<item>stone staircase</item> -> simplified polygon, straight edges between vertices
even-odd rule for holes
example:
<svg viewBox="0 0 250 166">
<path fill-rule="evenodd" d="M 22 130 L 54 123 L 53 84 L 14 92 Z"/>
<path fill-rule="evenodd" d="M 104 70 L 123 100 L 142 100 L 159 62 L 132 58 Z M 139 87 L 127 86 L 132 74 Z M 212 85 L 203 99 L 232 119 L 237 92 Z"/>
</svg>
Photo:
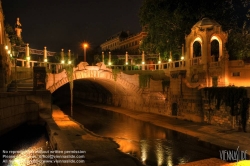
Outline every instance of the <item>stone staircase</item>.
<svg viewBox="0 0 250 166">
<path fill-rule="evenodd" d="M 15 84 L 15 81 L 12 81 L 10 85 L 8 87 L 7 91 L 10 92 L 15 92 L 15 87 L 17 84 L 17 90 L 18 92 L 25 91 L 33 91 L 33 79 L 25 79 L 23 80 L 18 80 Z"/>
</svg>

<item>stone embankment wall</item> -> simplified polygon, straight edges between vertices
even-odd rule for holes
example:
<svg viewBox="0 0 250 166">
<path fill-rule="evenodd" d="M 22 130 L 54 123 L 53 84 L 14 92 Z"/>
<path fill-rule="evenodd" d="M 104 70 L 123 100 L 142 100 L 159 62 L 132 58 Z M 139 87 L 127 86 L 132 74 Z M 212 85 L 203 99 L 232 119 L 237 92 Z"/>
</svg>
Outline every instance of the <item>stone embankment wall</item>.
<svg viewBox="0 0 250 166">
<path fill-rule="evenodd" d="M 224 102 L 223 101 L 218 110 L 216 107 L 216 100 L 212 100 L 210 103 L 205 95 L 204 91 L 202 91 L 202 97 L 203 101 L 202 105 L 204 114 L 204 122 L 214 125 L 229 129 L 237 129 L 242 130 L 241 119 L 241 115 L 236 116 L 232 116 L 230 113 L 230 107 L 226 106 Z M 248 107 L 247 115 L 246 130 L 249 131 L 250 131 L 250 104 Z M 247 88 L 246 86 L 247 92 L 247 97 L 250 98 L 250 89 L 249 87 Z"/>
<path fill-rule="evenodd" d="M 12 93 L 0 93 L 0 135 L 1 135 L 10 130 L 18 126 L 23 123 L 30 121 L 34 121 L 38 120 L 39 116 L 39 111 L 51 111 L 51 95 L 48 91 L 42 92 L 34 92 Z"/>
<path fill-rule="evenodd" d="M 209 105 L 208 99 L 199 84 L 192 84 L 187 82 L 187 80 L 179 75 L 174 78 L 171 78 L 171 84 L 167 96 L 169 108 L 167 111 L 167 115 L 176 117 L 180 119 L 190 120 L 190 121 L 207 123 L 210 124 L 222 127 L 226 129 L 237 129 L 242 130 L 241 119 L 241 115 L 235 116 L 230 115 L 230 107 L 226 106 L 223 101 L 218 110 L 216 107 L 216 100 L 212 100 Z M 250 132 L 250 111 L 248 106 L 247 117 L 246 130 Z M 250 98 L 250 88 L 246 88 L 248 93 L 247 97 Z"/>
<path fill-rule="evenodd" d="M 142 88 L 139 85 L 139 74 L 128 75 L 130 74 L 119 73 L 116 82 L 110 75 L 110 79 L 94 78 L 87 78 L 83 81 L 79 80 L 75 80 L 74 87 L 74 103 L 79 103 L 89 101 L 93 101 L 105 104 L 121 107 L 138 111 L 149 112 L 166 116 L 170 116 L 191 121 L 208 123 L 226 128 L 236 128 L 239 123 L 239 117 L 232 117 L 226 107 L 222 105 L 219 110 L 208 110 L 207 105 L 206 106 L 207 100 L 202 91 L 203 86 L 200 82 L 194 83 L 190 83 L 185 76 L 186 76 L 186 72 L 181 70 L 182 71 L 175 71 L 170 73 L 170 86 L 163 86 L 162 80 L 156 80 L 150 79 L 149 86 Z M 70 90 L 68 84 L 56 92 L 54 96 L 57 101 L 62 104 L 70 104 Z M 250 128 L 250 122 L 248 117 L 247 128 Z M 211 104 L 211 108 L 215 108 L 215 105 Z M 248 89 L 248 97 L 250 97 L 250 92 Z"/>
</svg>

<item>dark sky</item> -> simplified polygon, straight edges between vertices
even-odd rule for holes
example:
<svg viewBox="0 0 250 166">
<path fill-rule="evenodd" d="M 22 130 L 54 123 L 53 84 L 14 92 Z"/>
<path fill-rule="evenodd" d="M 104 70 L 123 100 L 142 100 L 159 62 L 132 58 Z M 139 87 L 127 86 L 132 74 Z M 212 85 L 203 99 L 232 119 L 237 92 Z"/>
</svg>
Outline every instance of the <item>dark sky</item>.
<svg viewBox="0 0 250 166">
<path fill-rule="evenodd" d="M 46 46 L 49 51 L 53 51 L 60 52 L 62 47 L 66 50 L 70 49 L 76 53 L 81 53 L 81 43 L 86 41 L 90 44 L 92 48 L 99 45 L 103 42 L 110 36 L 122 30 L 128 30 L 132 33 L 138 33 L 141 29 L 138 16 L 139 10 L 143 0 L 2 0 L 2 5 L 5 18 L 5 23 L 7 23 L 14 27 L 18 16 L 22 25 L 22 37 L 25 43 L 29 43 L 31 48 L 42 49 Z"/>
</svg>

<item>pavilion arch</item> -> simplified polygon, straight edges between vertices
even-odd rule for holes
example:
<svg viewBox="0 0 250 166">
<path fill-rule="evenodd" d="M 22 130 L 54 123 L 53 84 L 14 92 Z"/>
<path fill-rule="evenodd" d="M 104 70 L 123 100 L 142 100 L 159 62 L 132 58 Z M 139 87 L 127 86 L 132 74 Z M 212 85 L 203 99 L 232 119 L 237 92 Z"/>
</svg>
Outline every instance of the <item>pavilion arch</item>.
<svg viewBox="0 0 250 166">
<path fill-rule="evenodd" d="M 227 52 L 225 50 L 225 44 L 227 41 L 227 33 L 223 32 L 220 24 L 215 21 L 208 18 L 203 18 L 203 19 L 197 22 L 191 29 L 191 33 L 185 37 L 185 59 L 189 61 L 190 60 L 192 60 L 194 51 L 193 48 L 193 44 L 196 40 L 197 41 L 201 43 L 201 63 L 205 64 L 204 69 L 205 69 L 207 65 L 205 65 L 211 62 L 211 43 L 213 40 L 217 40 L 219 44 L 219 60 L 221 60 L 224 56 L 228 56 Z"/>
<path fill-rule="evenodd" d="M 223 44 L 221 43 L 223 43 L 221 39 L 218 35 L 213 35 L 210 40 L 209 47 L 210 48 L 209 51 L 210 51 L 210 55 L 212 55 L 211 51 L 212 49 L 211 43 L 215 40 L 218 41 L 219 45 L 218 51 L 219 49 L 218 62 L 220 60 L 223 54 Z"/>
<path fill-rule="evenodd" d="M 202 42 L 203 44 L 201 37 L 199 37 L 201 36 L 197 37 L 191 42 L 190 43 L 190 58 L 195 58 L 193 57 L 194 53 L 194 47 L 193 46 L 195 42 L 199 42 L 201 47 L 201 56 L 202 54 L 202 44 L 203 46 Z"/>
<path fill-rule="evenodd" d="M 220 61 L 228 59 L 228 55 L 229 56 L 225 47 L 228 38 L 228 34 L 222 30 L 221 25 L 215 21 L 211 19 L 207 18 L 203 18 L 203 19 L 199 21 L 191 28 L 191 32 L 190 34 L 185 36 L 185 38 L 184 59 L 186 60 L 187 72 L 187 77 L 192 78 L 192 77 L 195 73 L 196 72 L 203 73 L 202 76 L 206 86 L 210 86 L 211 84 L 211 75 L 212 77 L 209 67 L 218 65 L 218 63 L 214 63 L 215 58 L 211 55 L 211 44 L 214 40 L 218 41 L 219 46 L 218 53 L 220 55 L 215 54 L 217 55 L 216 60 Z M 201 43 L 201 57 L 197 58 L 194 58 L 194 51 L 193 44 L 196 40 L 197 41 Z M 222 78 L 220 79 L 225 81 L 224 77 Z"/>
</svg>

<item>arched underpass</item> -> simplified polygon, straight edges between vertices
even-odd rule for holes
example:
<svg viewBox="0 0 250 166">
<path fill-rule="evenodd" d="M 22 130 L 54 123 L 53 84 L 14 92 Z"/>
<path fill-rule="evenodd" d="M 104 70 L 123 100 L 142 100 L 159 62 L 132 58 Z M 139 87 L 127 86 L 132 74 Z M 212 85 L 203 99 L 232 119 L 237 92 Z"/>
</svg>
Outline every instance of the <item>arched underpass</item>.
<svg viewBox="0 0 250 166">
<path fill-rule="evenodd" d="M 112 79 L 94 78 L 84 78 L 82 79 L 74 80 L 73 93 L 73 102 L 75 103 L 79 103 L 85 101 L 99 102 L 100 103 L 106 104 L 128 108 L 135 109 L 135 107 L 141 104 L 141 93 L 140 89 L 138 89 L 132 86 L 132 87 L 127 84 L 122 84 L 117 81 L 111 80 Z M 62 86 L 52 93 L 53 99 L 57 104 L 70 104 L 70 95 L 71 95 L 69 83 L 67 83 Z"/>
</svg>

